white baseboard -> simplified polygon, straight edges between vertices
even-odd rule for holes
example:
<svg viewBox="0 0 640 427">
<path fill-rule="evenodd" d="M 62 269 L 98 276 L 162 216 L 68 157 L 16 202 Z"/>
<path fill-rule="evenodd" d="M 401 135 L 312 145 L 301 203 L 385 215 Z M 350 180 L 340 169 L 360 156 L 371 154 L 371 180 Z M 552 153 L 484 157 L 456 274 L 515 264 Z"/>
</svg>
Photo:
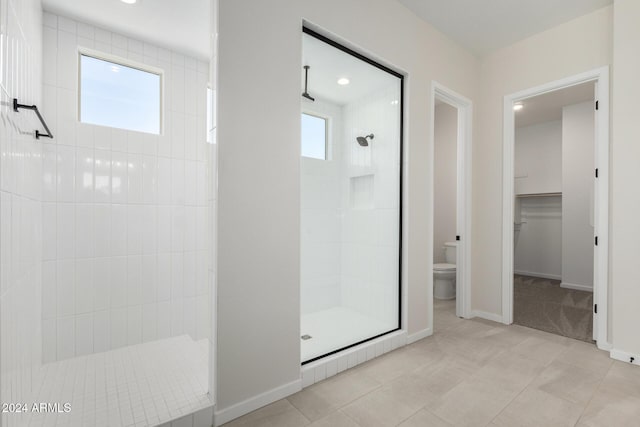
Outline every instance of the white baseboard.
<svg viewBox="0 0 640 427">
<path fill-rule="evenodd" d="M 640 365 L 640 355 L 630 353 L 615 349 L 610 350 L 610 357 L 616 360 L 636 365 Z"/>
<path fill-rule="evenodd" d="M 561 289 L 562 288 L 577 290 L 591 292 L 593 292 L 593 288 L 594 287 L 585 285 L 568 283 L 563 281 L 560 285 Z"/>
<path fill-rule="evenodd" d="M 542 278 L 554 280 L 562 280 L 562 278 L 560 275 L 556 275 L 544 273 L 515 270 L 513 274 L 528 276 Z"/>
<path fill-rule="evenodd" d="M 597 348 L 604 351 L 611 352 L 611 351 L 613 348 L 612 344 L 608 342 L 597 341 L 596 344 Z"/>
<path fill-rule="evenodd" d="M 471 318 L 475 318 L 476 317 L 492 321 L 499 323 L 503 323 L 503 317 L 500 315 L 492 313 L 490 313 L 478 310 L 472 310 L 471 313 Z"/>
<path fill-rule="evenodd" d="M 407 344 L 411 344 L 415 342 L 430 336 L 434 333 L 433 332 L 432 328 L 427 328 L 407 336 Z"/>
<path fill-rule="evenodd" d="M 248 413 L 274 402 L 293 394 L 301 390 L 301 380 L 299 379 L 265 392 L 258 395 L 219 411 L 216 409 L 214 416 L 215 426 L 219 426 Z"/>
</svg>

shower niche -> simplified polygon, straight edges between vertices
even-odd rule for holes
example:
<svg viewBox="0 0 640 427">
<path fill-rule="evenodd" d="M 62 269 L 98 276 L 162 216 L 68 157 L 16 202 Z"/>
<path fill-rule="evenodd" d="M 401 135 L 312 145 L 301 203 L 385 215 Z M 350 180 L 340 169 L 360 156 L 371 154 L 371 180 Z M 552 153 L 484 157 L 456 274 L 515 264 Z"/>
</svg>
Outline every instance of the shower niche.
<svg viewBox="0 0 640 427">
<path fill-rule="evenodd" d="M 304 364 L 400 329 L 400 274 L 402 118 L 402 75 L 311 30 L 304 27 L 301 100 L 301 355 Z"/>
</svg>

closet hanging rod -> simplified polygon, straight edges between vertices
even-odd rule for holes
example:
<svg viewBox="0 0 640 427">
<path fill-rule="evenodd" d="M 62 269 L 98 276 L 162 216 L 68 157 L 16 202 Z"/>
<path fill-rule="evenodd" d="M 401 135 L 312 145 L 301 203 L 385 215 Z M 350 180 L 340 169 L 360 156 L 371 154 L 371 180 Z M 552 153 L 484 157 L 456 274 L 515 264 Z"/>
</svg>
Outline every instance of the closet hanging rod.
<svg viewBox="0 0 640 427">
<path fill-rule="evenodd" d="M 40 137 L 53 138 L 53 136 L 44 119 L 40 113 L 36 105 L 27 105 L 19 104 L 17 99 L 15 97 L 13 100 L 13 108 L 15 112 L 19 112 L 19 109 L 25 109 L 34 111 L 40 121 L 46 132 L 47 133 L 42 133 L 38 130 L 35 131 L 35 138 L 39 139 Z"/>
<path fill-rule="evenodd" d="M 539 197 L 547 197 L 562 196 L 562 192 L 549 192 L 547 193 L 529 193 L 517 194 L 516 197 L 518 198 Z"/>
</svg>

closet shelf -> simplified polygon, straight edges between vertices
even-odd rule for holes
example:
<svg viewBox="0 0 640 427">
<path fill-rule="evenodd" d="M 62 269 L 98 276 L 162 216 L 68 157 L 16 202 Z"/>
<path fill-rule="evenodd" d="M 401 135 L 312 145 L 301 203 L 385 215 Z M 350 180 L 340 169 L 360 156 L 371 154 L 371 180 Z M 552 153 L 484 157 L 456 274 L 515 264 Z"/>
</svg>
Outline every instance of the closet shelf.
<svg viewBox="0 0 640 427">
<path fill-rule="evenodd" d="M 562 196 L 562 192 L 548 192 L 546 193 L 533 193 L 517 194 L 516 196 L 517 198 L 538 197 L 547 197 Z"/>
</svg>

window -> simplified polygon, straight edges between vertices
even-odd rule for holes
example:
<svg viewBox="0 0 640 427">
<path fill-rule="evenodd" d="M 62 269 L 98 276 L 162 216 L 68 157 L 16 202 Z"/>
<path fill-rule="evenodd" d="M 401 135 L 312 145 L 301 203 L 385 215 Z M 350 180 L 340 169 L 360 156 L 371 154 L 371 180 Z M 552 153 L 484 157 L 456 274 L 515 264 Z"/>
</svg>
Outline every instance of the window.
<svg viewBox="0 0 640 427">
<path fill-rule="evenodd" d="M 80 122 L 156 134 L 160 134 L 161 126 L 161 74 L 140 69 L 82 54 L 80 58 Z"/>
<path fill-rule="evenodd" d="M 327 160 L 327 121 L 325 118 L 303 113 L 301 123 L 301 156 L 312 158 L 323 160 Z"/>
</svg>

